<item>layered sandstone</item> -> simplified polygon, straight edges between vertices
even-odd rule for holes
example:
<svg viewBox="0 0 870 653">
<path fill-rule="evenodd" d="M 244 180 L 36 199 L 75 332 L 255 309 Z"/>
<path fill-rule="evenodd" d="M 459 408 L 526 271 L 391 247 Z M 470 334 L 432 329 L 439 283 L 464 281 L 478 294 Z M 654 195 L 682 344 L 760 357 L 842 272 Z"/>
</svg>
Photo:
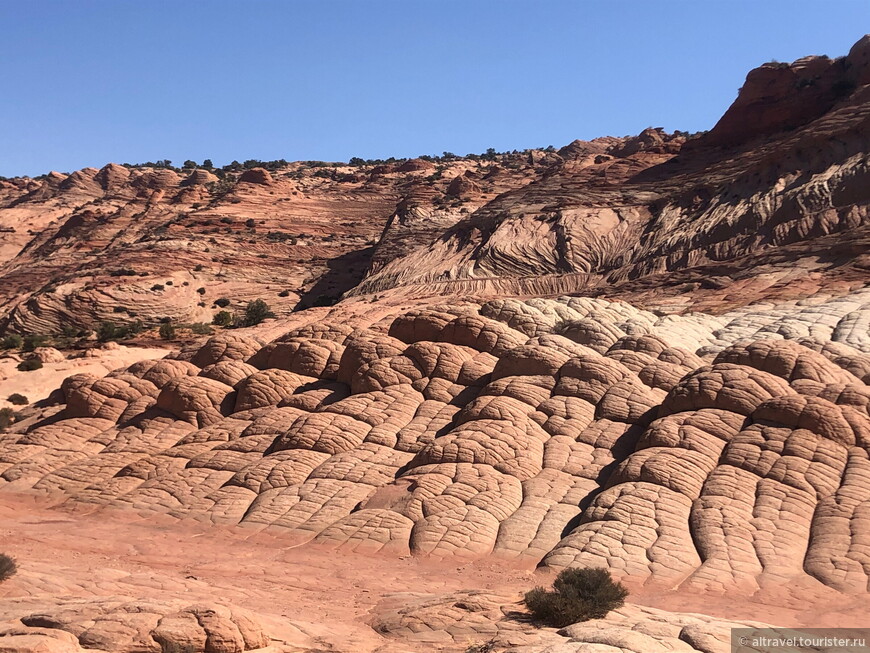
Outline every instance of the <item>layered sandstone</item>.
<svg viewBox="0 0 870 653">
<path fill-rule="evenodd" d="M 507 590 L 425 588 L 379 589 L 382 601 L 355 593 L 354 620 L 364 611 L 371 629 L 340 642 L 356 650 L 468 650 L 470 644 L 522 653 L 574 651 L 729 651 L 730 629 L 756 622 L 629 604 L 600 621 L 555 631 L 530 626 L 517 599 L 532 580 L 531 571 L 604 566 L 638 592 L 783 605 L 832 605 L 870 592 L 870 338 L 870 41 L 865 37 L 841 60 L 813 57 L 752 70 L 736 102 L 709 133 L 692 137 L 651 128 L 632 138 L 609 138 L 493 157 L 326 167 L 300 163 L 228 174 L 116 166 L 0 182 L 0 218 L 13 225 L 0 233 L 5 324 L 10 331 L 49 333 L 111 319 L 209 321 L 218 297 L 267 298 L 280 317 L 254 329 L 225 330 L 159 359 L 140 360 L 104 375 L 99 367 L 67 377 L 53 397 L 0 437 L 0 496 L 40 496 L 93 525 L 139 517 L 154 528 L 196 524 L 228 537 L 240 553 L 226 573 L 257 578 L 242 593 L 222 579 L 226 601 L 203 600 L 213 588 L 192 574 L 150 585 L 139 575 L 100 569 L 72 589 L 31 568 L 0 608 L 0 645 L 15 650 L 317 650 L 338 642 L 282 613 L 293 633 L 275 636 L 273 596 L 297 580 L 273 582 L 254 540 L 274 538 L 270 551 L 330 551 L 321 579 L 337 560 L 383 557 L 405 572 L 442 582 L 417 564 L 458 573 L 489 560 L 509 579 Z M 75 364 L 55 350 L 36 350 L 51 374 Z"/>
<path fill-rule="evenodd" d="M 780 583 L 867 592 L 869 574 L 859 549 L 870 525 L 863 517 L 870 432 L 870 337 L 870 295 L 865 291 L 806 305 L 801 302 L 743 309 L 720 315 L 658 316 L 625 303 L 594 299 L 506 300 L 398 312 L 373 322 L 363 314 L 352 321 L 339 309 L 315 320 L 303 313 L 270 343 L 243 333 L 212 337 L 204 346 L 160 361 L 144 361 L 101 378 L 81 373 L 65 380 L 62 420 L 1 437 L 0 478 L 11 488 L 61 493 L 96 510 L 122 507 L 255 529 L 279 529 L 299 543 L 312 541 L 338 548 L 457 559 L 494 555 L 555 567 L 603 565 L 626 577 L 713 591 Z"/>
<path fill-rule="evenodd" d="M 94 329 L 102 322 L 129 324 L 141 319 L 148 327 L 167 317 L 177 323 L 208 322 L 221 307 L 213 302 L 228 297 L 231 311 L 243 308 L 248 301 L 262 297 L 279 316 L 313 305 L 334 303 L 383 260 L 405 254 L 422 238 L 430 238 L 502 192 L 524 185 L 546 169 L 519 154 L 502 156 L 502 164 L 511 164 L 481 187 L 457 197 L 448 191 L 453 178 L 480 178 L 496 166 L 464 159 L 440 164 L 376 166 L 354 166 L 308 162 L 288 164 L 272 173 L 262 168 L 222 173 L 223 179 L 202 168 L 180 174 L 168 169 L 132 168 L 112 164 L 67 175 L 52 173 L 42 178 L 0 181 L 0 296 L 3 306 L 0 317 L 8 332 L 49 334 Z"/>
</svg>

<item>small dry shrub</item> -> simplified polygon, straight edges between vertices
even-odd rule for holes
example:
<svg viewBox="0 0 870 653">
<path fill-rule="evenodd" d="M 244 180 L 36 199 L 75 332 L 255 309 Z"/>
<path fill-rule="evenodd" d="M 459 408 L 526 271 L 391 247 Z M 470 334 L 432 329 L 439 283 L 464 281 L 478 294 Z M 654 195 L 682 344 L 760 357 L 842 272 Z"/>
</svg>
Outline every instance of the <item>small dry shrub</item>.
<svg viewBox="0 0 870 653">
<path fill-rule="evenodd" d="M 534 618 L 550 626 L 561 628 L 578 622 L 605 617 L 610 611 L 623 605 L 628 591 L 622 584 L 613 580 L 608 570 L 604 568 L 570 568 L 560 572 L 553 584 L 553 592 L 538 587 L 526 593 L 524 599 L 525 604 Z"/>
<path fill-rule="evenodd" d="M 0 554 L 0 582 L 6 581 L 17 573 L 17 566 L 15 560 L 9 556 L 4 554 Z"/>
<path fill-rule="evenodd" d="M 41 360 L 37 358 L 30 358 L 22 361 L 17 365 L 17 369 L 21 371 L 32 371 L 40 369 L 44 366 Z"/>
</svg>

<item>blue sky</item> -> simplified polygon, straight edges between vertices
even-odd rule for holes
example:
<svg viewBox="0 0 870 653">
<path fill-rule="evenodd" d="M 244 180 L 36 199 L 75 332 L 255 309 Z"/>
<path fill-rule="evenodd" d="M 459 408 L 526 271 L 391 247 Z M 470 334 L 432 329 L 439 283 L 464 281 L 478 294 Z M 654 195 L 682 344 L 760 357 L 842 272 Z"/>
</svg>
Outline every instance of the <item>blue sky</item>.
<svg viewBox="0 0 870 653">
<path fill-rule="evenodd" d="M 183 0 L 0 0 L 0 175 L 10 176 L 168 158 L 178 165 L 184 160 L 211 158 L 217 166 L 235 159 L 341 160 L 454 152 L 458 154 L 565 144 L 577 138 L 633 134 L 649 126 L 695 131 L 710 128 L 733 100 L 749 69 L 772 59 L 787 61 L 809 54 L 843 55 L 870 27 L 870 2 L 845 0 L 603 0 L 599 1 L 513 0 Z"/>
</svg>

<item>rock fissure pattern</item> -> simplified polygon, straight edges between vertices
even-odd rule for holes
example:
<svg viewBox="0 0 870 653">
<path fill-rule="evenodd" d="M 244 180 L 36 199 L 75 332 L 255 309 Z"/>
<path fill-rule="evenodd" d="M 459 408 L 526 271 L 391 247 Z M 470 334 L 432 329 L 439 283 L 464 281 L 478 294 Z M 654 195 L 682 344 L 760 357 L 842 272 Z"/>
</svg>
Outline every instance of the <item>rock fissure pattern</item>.
<svg viewBox="0 0 870 653">
<path fill-rule="evenodd" d="M 605 565 L 621 576 L 711 591 L 784 582 L 821 583 L 846 591 L 867 591 L 870 562 L 865 546 L 870 533 L 870 339 L 864 326 L 870 315 L 870 293 L 862 291 L 834 298 L 752 306 L 719 316 L 699 314 L 659 317 L 623 302 L 584 298 L 507 300 L 397 312 L 375 322 L 341 320 L 338 311 L 315 323 L 301 313 L 296 327 L 269 343 L 238 333 L 215 336 L 202 346 L 162 360 L 143 361 L 100 378 L 76 374 L 62 384 L 67 407 L 57 418 L 0 439 L 0 476 L 8 487 L 63 493 L 79 505 L 121 507 L 255 529 L 282 529 L 300 544 L 311 541 L 340 549 L 462 559 L 493 555 L 554 567 Z"/>
</svg>

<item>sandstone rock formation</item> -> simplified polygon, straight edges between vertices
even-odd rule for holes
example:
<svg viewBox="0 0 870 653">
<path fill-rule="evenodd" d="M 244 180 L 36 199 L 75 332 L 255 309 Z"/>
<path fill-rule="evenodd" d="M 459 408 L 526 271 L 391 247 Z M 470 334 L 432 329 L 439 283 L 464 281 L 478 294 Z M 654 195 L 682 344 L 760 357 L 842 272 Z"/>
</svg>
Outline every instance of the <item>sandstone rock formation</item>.
<svg viewBox="0 0 870 653">
<path fill-rule="evenodd" d="M 177 602 L 143 601 L 124 596 L 100 600 L 74 599 L 57 604 L 52 602 L 41 608 L 32 606 L 33 611 L 20 617 L 16 625 L 0 625 L 0 651 L 45 651 L 49 653 L 74 653 L 80 651 L 102 651 L 116 653 L 183 651 L 210 653 L 240 653 L 253 650 L 261 651 L 271 643 L 255 617 L 244 610 L 219 604 L 182 605 Z"/>
<path fill-rule="evenodd" d="M 333 304 L 382 260 L 404 254 L 505 191 L 522 186 L 546 171 L 544 163 L 529 163 L 525 154 L 503 155 L 501 159 L 512 166 L 482 185 L 467 187 L 459 198 L 447 193 L 450 180 L 470 170 L 487 170 L 494 165 L 463 159 L 442 163 L 434 179 L 434 163 L 418 160 L 384 166 L 355 166 L 309 162 L 289 163 L 270 171 L 258 166 L 243 171 L 195 169 L 189 172 L 112 164 L 67 175 L 52 173 L 42 178 L 0 181 L 0 326 L 19 333 L 55 334 L 96 328 L 101 322 L 154 325 L 167 316 L 177 323 L 209 322 L 220 307 L 213 302 L 224 297 L 232 300 L 228 310 L 243 308 L 248 301 L 262 297 L 279 316 L 316 304 Z"/>
<path fill-rule="evenodd" d="M 731 629 L 736 628 L 770 628 L 767 624 L 719 619 L 700 614 L 675 613 L 636 605 L 627 605 L 614 611 L 605 618 L 588 621 L 559 630 L 538 628 L 518 616 L 521 605 L 511 597 L 479 591 L 442 595 L 398 594 L 384 598 L 373 619 L 375 629 L 391 637 L 400 638 L 417 646 L 437 650 L 473 650 L 469 645 L 489 646 L 489 650 L 520 653 L 668 653 L 675 651 L 690 653 L 731 653 Z M 787 636 L 790 632 L 784 629 L 778 633 Z"/>
<path fill-rule="evenodd" d="M 868 168 L 870 93 L 866 36 L 845 58 L 808 57 L 791 64 L 766 64 L 751 72 L 736 101 L 710 133 L 690 138 L 650 128 L 635 138 L 577 142 L 560 150 L 544 175 L 496 198 L 403 256 L 393 257 L 350 292 L 355 295 L 392 292 L 408 297 L 432 294 L 548 296 L 569 293 L 622 298 L 671 312 L 691 310 L 719 312 L 755 301 L 805 297 L 819 290 L 846 292 L 865 286 L 870 263 L 870 223 L 866 177 Z M 451 183 L 453 194 L 477 182 L 458 175 Z"/>
<path fill-rule="evenodd" d="M 650 128 L 633 137 L 576 141 L 565 147 L 473 157 L 336 165 L 307 162 L 217 172 L 118 165 L 0 182 L 2 326 L 14 333 L 52 333 L 91 328 L 100 321 L 210 321 L 220 297 L 232 298 L 230 309 L 265 295 L 279 318 L 253 329 L 225 330 L 157 360 L 153 351 L 103 376 L 101 367 L 68 376 L 52 399 L 0 436 L 0 495 L 46 496 L 71 512 L 91 519 L 134 514 L 147 521 L 181 520 L 314 549 L 463 565 L 490 558 L 517 570 L 602 566 L 639 588 L 704 596 L 760 596 L 786 586 L 788 596 L 866 594 L 870 589 L 870 142 L 870 40 L 865 36 L 844 59 L 813 57 L 752 70 L 734 105 L 708 134 L 692 136 Z M 518 596 L 493 591 L 438 595 L 427 590 L 390 595 L 370 616 L 378 636 L 459 652 L 482 640 L 515 653 L 728 651 L 730 627 L 755 624 L 629 605 L 599 622 L 540 632 L 515 615 Z M 94 592 L 89 603 L 26 594 L 30 611 L 0 603 L 0 650 L 144 650 L 245 651 L 269 645 L 268 629 L 239 606 L 169 597 L 164 601 Z M 55 372 L 75 363 L 53 348 L 33 352 Z"/>
<path fill-rule="evenodd" d="M 202 348 L 159 361 L 144 361 L 101 378 L 76 374 L 62 384 L 66 405 L 61 420 L 0 437 L 0 478 L 11 488 L 65 493 L 75 504 L 115 507 L 288 533 L 298 543 L 313 541 L 340 549 L 459 559 L 493 555 L 554 567 L 604 565 L 622 576 L 713 591 L 783 582 L 867 592 L 869 570 L 860 548 L 870 526 L 863 517 L 870 446 L 870 337 L 859 325 L 870 319 L 870 293 L 863 291 L 806 306 L 801 302 L 743 309 L 721 315 L 658 316 L 621 302 L 584 298 L 504 300 L 414 310 L 350 325 L 337 308 L 330 318 L 311 320 L 302 312 L 293 327 L 267 344 L 247 335 L 214 336 Z"/>
<path fill-rule="evenodd" d="M 541 150 L 434 162 L 416 159 L 382 165 L 334 166 L 305 162 L 238 172 L 194 170 L 184 179 L 173 170 L 117 166 L 0 182 L 0 257 L 4 323 L 18 332 L 58 333 L 64 324 L 86 329 L 101 321 L 208 321 L 217 309 L 212 302 L 226 295 L 239 303 L 265 296 L 279 313 L 336 301 L 344 292 L 363 297 L 394 295 L 552 296 L 569 293 L 622 298 L 675 313 L 691 310 L 718 312 L 753 302 L 805 297 L 821 290 L 844 293 L 863 287 L 868 273 L 867 149 L 870 66 L 865 37 L 844 58 L 808 57 L 789 64 L 766 64 L 751 72 L 736 101 L 709 133 L 693 137 L 650 128 L 635 137 L 578 141 L 555 152 Z"/>
<path fill-rule="evenodd" d="M 239 176 L 239 181 L 268 186 L 272 184 L 273 180 L 271 174 L 263 168 L 258 167 L 247 170 Z"/>
</svg>

